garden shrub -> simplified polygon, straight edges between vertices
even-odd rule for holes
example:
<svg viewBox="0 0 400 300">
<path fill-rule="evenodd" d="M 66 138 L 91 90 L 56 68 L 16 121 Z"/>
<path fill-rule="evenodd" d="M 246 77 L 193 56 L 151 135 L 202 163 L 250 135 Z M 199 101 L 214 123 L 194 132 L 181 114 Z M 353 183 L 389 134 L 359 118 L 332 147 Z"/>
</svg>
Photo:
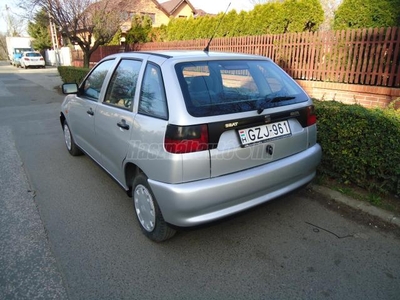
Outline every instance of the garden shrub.
<svg viewBox="0 0 400 300">
<path fill-rule="evenodd" d="M 176 18 L 171 20 L 166 27 L 164 36 L 167 41 L 191 40 L 200 39 L 209 39 L 213 36 L 217 38 L 224 37 L 253 36 L 267 34 L 280 34 L 292 32 L 316 32 L 324 19 L 324 12 L 321 4 L 319 0 L 285 0 L 283 1 L 268 1 L 265 3 L 255 5 L 254 9 L 248 12 L 242 11 L 239 13 L 234 10 L 229 11 L 227 14 L 221 13 L 215 16 L 202 16 L 187 19 L 181 18 Z"/>
<path fill-rule="evenodd" d="M 63 82 L 66 83 L 75 83 L 80 84 L 80 83 L 89 71 L 91 69 L 87 68 L 82 68 L 66 66 L 58 66 L 58 71 Z"/>
<path fill-rule="evenodd" d="M 393 109 L 368 109 L 358 105 L 348 105 L 333 101 L 315 101 L 316 111 L 318 122 L 318 141 L 324 150 L 319 172 L 339 180 L 345 183 L 353 183 L 372 192 L 400 195 L 400 112 Z"/>
</svg>

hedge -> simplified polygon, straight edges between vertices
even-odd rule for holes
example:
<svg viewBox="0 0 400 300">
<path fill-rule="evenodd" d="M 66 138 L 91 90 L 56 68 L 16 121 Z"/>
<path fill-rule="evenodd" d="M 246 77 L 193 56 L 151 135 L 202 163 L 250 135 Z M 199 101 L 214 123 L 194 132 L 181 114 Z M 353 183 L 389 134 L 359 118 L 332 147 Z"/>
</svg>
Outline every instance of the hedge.
<svg viewBox="0 0 400 300">
<path fill-rule="evenodd" d="M 353 183 L 372 192 L 400 195 L 400 112 L 393 109 L 368 109 L 358 105 L 347 105 L 333 101 L 315 101 L 316 112 L 317 116 L 318 140 L 323 150 L 322 161 L 318 171 L 320 173 L 339 180 L 345 183 Z"/>
<path fill-rule="evenodd" d="M 225 16 L 223 12 L 215 16 L 202 16 L 194 18 L 175 18 L 170 21 L 160 34 L 159 30 L 153 32 L 153 36 L 168 41 L 188 40 L 201 39 L 215 37 L 224 37 L 251 36 L 267 34 L 280 34 L 292 32 L 300 32 L 317 31 L 319 27 L 324 21 L 324 12 L 320 0 L 285 0 L 283 1 L 270 1 L 263 4 L 255 5 L 254 9 L 248 12 L 244 11 L 238 12 L 231 10 Z"/>
<path fill-rule="evenodd" d="M 63 82 L 66 83 L 75 83 L 80 84 L 80 83 L 89 71 L 91 69 L 87 68 L 81 68 L 65 66 L 58 66 L 58 71 Z"/>
</svg>

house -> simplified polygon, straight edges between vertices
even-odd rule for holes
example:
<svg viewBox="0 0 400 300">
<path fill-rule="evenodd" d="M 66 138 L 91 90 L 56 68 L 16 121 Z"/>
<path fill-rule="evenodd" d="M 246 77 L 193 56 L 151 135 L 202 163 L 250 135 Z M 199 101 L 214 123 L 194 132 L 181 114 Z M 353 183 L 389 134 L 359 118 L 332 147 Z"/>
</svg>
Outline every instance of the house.
<svg viewBox="0 0 400 300">
<path fill-rule="evenodd" d="M 171 19 L 172 18 L 188 18 L 193 16 L 197 14 L 197 11 L 188 0 L 170 0 L 168 1 L 160 4 L 168 13 Z"/>
<path fill-rule="evenodd" d="M 118 4 L 119 9 L 127 14 L 126 16 L 126 20 L 121 26 L 122 32 L 127 32 L 130 28 L 131 24 L 131 20 L 134 15 L 145 15 L 149 16 L 152 21 L 154 27 L 158 27 L 162 25 L 168 25 L 170 19 L 175 18 L 187 18 L 192 17 L 196 15 L 196 10 L 190 2 L 189 0 L 170 0 L 166 2 L 160 3 L 155 0 L 138 0 L 134 1 L 130 0 L 120 0 Z"/>
</svg>

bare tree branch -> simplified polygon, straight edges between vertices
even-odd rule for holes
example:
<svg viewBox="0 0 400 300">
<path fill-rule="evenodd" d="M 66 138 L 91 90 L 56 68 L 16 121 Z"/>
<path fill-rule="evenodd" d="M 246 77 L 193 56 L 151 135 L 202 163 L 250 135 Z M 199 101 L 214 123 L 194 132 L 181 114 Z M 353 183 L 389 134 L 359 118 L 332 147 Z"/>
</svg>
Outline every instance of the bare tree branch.
<svg viewBox="0 0 400 300">
<path fill-rule="evenodd" d="M 21 17 L 15 12 L 7 5 L 3 6 L 5 7 L 1 7 L 2 11 L 1 16 L 3 18 L 7 25 L 6 36 L 21 36 L 24 31 L 24 25 L 25 25 Z"/>
</svg>

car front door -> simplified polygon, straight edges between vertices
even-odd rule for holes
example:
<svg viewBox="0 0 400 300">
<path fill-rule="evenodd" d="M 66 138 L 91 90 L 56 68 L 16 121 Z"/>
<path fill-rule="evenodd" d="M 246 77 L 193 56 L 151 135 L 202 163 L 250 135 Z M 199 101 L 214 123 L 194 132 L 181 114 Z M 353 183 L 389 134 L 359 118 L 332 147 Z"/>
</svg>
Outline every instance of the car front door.
<svg viewBox="0 0 400 300">
<path fill-rule="evenodd" d="M 100 162 L 101 155 L 96 146 L 96 138 L 94 128 L 95 117 L 99 103 L 98 101 L 102 92 L 103 84 L 108 73 L 114 63 L 114 60 L 107 60 L 96 66 L 96 67 L 84 81 L 81 87 L 80 93 L 75 96 L 73 101 L 70 101 L 68 112 L 69 124 L 76 143 L 77 145 L 96 161 Z"/>
<path fill-rule="evenodd" d="M 97 108 L 95 119 L 95 128 L 97 148 L 101 154 L 101 165 L 118 181 L 124 186 L 124 180 L 123 163 L 128 153 L 135 115 L 132 111 L 133 103 L 136 91 L 137 82 L 142 64 L 140 60 L 126 59 L 122 59 L 118 64 L 111 78 L 102 102 Z"/>
</svg>

